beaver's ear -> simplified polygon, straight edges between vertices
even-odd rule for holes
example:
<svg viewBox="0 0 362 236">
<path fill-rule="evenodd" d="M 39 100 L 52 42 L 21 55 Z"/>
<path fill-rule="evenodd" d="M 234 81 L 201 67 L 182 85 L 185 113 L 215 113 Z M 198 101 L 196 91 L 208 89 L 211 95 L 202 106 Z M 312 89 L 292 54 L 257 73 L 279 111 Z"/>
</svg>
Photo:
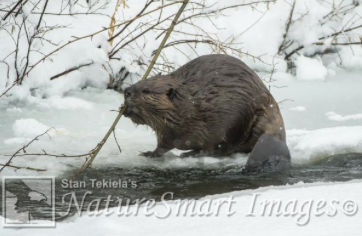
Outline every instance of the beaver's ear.
<svg viewBox="0 0 362 236">
<path fill-rule="evenodd" d="M 171 101 L 174 99 L 175 95 L 175 89 L 171 88 L 170 88 L 167 93 L 168 94 L 166 94 Z"/>
</svg>

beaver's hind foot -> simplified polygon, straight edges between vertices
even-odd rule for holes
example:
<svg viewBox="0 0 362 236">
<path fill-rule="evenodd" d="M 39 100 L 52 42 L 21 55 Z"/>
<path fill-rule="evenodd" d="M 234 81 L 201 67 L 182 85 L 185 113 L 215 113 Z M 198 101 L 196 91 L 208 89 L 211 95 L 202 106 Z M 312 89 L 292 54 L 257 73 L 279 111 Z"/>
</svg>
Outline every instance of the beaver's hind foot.
<svg viewBox="0 0 362 236">
<path fill-rule="evenodd" d="M 199 150 L 190 150 L 192 151 L 185 152 L 180 154 L 181 159 L 182 158 L 191 157 L 199 157 L 201 155 L 201 151 Z"/>
</svg>

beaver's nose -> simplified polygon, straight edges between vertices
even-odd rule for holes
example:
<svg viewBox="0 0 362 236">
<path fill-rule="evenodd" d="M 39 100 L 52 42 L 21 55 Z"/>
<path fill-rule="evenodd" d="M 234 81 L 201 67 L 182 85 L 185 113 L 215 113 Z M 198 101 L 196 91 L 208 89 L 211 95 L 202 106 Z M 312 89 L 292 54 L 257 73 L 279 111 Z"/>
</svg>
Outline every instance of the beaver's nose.
<svg viewBox="0 0 362 236">
<path fill-rule="evenodd" d="M 125 94 L 125 98 L 130 98 L 128 97 L 132 96 L 132 94 L 131 89 L 127 88 L 124 93 Z"/>
<path fill-rule="evenodd" d="M 129 117 L 132 116 L 133 110 L 134 107 L 132 106 L 128 106 L 125 112 L 124 113 L 125 117 Z"/>
</svg>

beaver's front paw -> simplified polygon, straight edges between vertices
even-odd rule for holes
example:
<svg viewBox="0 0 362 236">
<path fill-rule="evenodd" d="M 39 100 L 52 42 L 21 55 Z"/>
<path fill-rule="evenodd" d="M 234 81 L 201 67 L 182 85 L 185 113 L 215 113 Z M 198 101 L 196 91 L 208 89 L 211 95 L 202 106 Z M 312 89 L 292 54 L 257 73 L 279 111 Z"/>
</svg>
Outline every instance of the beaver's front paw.
<svg viewBox="0 0 362 236">
<path fill-rule="evenodd" d="M 148 151 L 146 152 L 142 152 L 139 154 L 140 156 L 151 157 L 159 157 L 163 155 L 159 154 L 159 152 L 155 151 Z"/>
</svg>

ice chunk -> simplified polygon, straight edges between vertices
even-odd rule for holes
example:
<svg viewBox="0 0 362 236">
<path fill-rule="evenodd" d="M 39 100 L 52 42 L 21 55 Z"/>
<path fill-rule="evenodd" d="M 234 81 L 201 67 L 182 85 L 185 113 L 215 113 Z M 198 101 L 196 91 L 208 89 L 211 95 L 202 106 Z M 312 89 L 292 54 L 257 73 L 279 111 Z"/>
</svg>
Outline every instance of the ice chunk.
<svg viewBox="0 0 362 236">
<path fill-rule="evenodd" d="M 296 73 L 298 79 L 303 80 L 325 80 L 326 75 L 327 77 L 328 71 L 326 67 L 325 67 L 320 59 L 314 58 L 310 58 L 302 56 L 299 56 L 295 63 L 297 68 Z"/>
</svg>

